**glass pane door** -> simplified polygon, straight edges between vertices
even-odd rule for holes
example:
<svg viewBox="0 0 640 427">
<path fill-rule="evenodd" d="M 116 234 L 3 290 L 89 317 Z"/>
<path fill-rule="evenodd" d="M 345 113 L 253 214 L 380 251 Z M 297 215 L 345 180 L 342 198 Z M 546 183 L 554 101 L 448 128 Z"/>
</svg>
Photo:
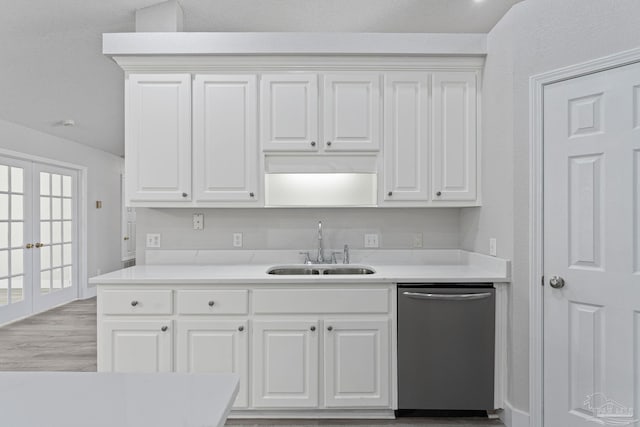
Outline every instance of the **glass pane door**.
<svg viewBox="0 0 640 427">
<path fill-rule="evenodd" d="M 28 314 L 31 308 L 29 298 L 31 294 L 31 290 L 28 286 L 31 275 L 32 253 L 27 247 L 31 234 L 31 217 L 30 212 L 31 186 L 31 163 L 7 158 L 0 158 L 0 323 Z"/>
<path fill-rule="evenodd" d="M 76 228 L 76 171 L 38 165 L 36 178 L 38 183 L 38 196 L 36 200 L 37 208 L 35 212 L 37 226 L 34 232 L 36 242 L 35 246 L 36 250 L 34 260 L 36 268 L 34 282 L 38 284 L 35 289 L 35 299 L 36 307 L 43 308 L 61 303 L 68 299 L 77 295 L 76 253 L 75 249 L 77 232 Z"/>
</svg>

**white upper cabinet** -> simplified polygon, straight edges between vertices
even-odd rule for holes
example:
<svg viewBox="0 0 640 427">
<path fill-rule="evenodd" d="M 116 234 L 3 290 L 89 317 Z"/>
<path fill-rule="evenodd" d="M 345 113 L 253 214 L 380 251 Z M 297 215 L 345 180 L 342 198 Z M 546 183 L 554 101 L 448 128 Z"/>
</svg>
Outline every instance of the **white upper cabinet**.
<svg viewBox="0 0 640 427">
<path fill-rule="evenodd" d="M 384 157 L 383 184 L 380 189 L 381 195 L 380 200 L 384 200 L 384 204 L 392 205 L 396 202 L 403 204 L 407 202 L 426 202 L 429 198 L 429 153 L 430 131 L 430 74 L 425 72 L 405 72 L 403 73 L 386 73 L 385 78 L 384 105 Z"/>
<path fill-rule="evenodd" d="M 191 200 L 191 76 L 187 74 L 131 74 L 126 85 L 125 107 L 126 127 L 125 157 L 127 201 L 159 201 L 166 202 Z"/>
<path fill-rule="evenodd" d="M 316 74 L 281 74 L 273 75 L 267 74 L 262 76 L 261 83 L 261 132 L 262 146 L 265 151 L 316 151 L 318 147 L 318 79 Z"/>
<path fill-rule="evenodd" d="M 352 73 L 324 75 L 324 88 L 323 99 L 324 111 L 323 120 L 324 151 L 379 151 L 379 139 L 381 119 L 380 114 L 380 74 Z"/>
<path fill-rule="evenodd" d="M 434 102 L 433 119 L 434 134 L 433 141 L 433 176 L 432 197 L 434 201 L 475 201 L 477 197 L 477 178 L 476 174 L 477 166 L 477 100 L 476 87 L 477 73 L 473 71 L 461 72 L 434 72 L 433 77 L 433 98 Z"/>
<path fill-rule="evenodd" d="M 194 200 L 199 201 L 234 202 L 240 204 L 251 203 L 255 204 L 259 199 L 258 179 L 257 110 L 257 77 L 253 75 L 197 75 L 194 80 L 193 95 L 193 138 Z"/>
</svg>

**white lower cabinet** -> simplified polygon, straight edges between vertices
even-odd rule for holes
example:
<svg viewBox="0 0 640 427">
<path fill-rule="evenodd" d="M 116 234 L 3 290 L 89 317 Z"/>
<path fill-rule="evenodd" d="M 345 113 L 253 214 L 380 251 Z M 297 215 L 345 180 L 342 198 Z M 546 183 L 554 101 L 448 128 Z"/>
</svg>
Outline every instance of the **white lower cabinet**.
<svg viewBox="0 0 640 427">
<path fill-rule="evenodd" d="M 391 284 L 324 284 L 320 286 L 300 283 L 283 285 L 253 285 L 226 287 L 215 285 L 146 285 L 142 288 L 124 285 L 98 285 L 98 371 L 109 372 L 150 372 L 237 373 L 240 378 L 239 392 L 233 407 L 240 416 L 262 417 L 277 413 L 307 417 L 329 412 L 335 416 L 344 410 L 355 411 L 362 417 L 388 416 L 394 407 L 395 385 L 392 363 L 395 309 Z"/>
<path fill-rule="evenodd" d="M 102 336 L 104 340 L 103 366 L 99 366 L 99 370 L 103 371 L 152 373 L 157 372 L 169 372 L 173 370 L 172 362 L 173 340 L 172 322 L 168 320 L 107 320 L 102 323 L 103 332 Z"/>
<path fill-rule="evenodd" d="M 253 327 L 253 405 L 258 408 L 281 408 L 285 407 L 306 408 L 314 408 L 318 406 L 318 322 L 313 320 L 266 321 L 255 321 Z"/>
<path fill-rule="evenodd" d="M 388 407 L 390 403 L 390 371 L 389 358 L 390 348 L 388 319 L 374 320 L 352 320 L 326 319 L 324 331 L 324 398 L 326 407 Z"/>
<path fill-rule="evenodd" d="M 240 377 L 240 385 L 234 408 L 245 408 L 248 404 L 248 351 L 249 333 L 247 320 L 178 320 L 176 328 L 176 371 L 194 373 L 237 373 Z"/>
</svg>

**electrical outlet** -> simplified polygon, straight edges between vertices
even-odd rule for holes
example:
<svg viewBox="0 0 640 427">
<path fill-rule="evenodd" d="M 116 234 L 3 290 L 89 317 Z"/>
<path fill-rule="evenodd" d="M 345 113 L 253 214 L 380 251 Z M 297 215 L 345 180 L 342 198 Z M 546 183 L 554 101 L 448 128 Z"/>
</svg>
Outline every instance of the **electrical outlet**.
<svg viewBox="0 0 640 427">
<path fill-rule="evenodd" d="M 203 230 L 204 228 L 204 214 L 193 214 L 193 229 L 196 230 Z"/>
<path fill-rule="evenodd" d="M 489 255 L 494 256 L 494 257 L 497 256 L 497 239 L 495 238 L 490 238 L 489 241 Z"/>
<path fill-rule="evenodd" d="M 146 247 L 149 248 L 160 248 L 161 246 L 161 235 L 158 233 L 150 233 L 146 234 Z"/>
<path fill-rule="evenodd" d="M 423 234 L 421 233 L 414 233 L 413 238 L 413 248 L 422 248 L 423 246 Z"/>
<path fill-rule="evenodd" d="M 233 246 L 236 247 L 242 247 L 243 245 L 243 234 L 241 233 L 233 233 Z"/>
<path fill-rule="evenodd" d="M 364 247 L 367 248 L 378 248 L 379 246 L 379 238 L 378 234 L 365 234 L 364 237 Z"/>
</svg>

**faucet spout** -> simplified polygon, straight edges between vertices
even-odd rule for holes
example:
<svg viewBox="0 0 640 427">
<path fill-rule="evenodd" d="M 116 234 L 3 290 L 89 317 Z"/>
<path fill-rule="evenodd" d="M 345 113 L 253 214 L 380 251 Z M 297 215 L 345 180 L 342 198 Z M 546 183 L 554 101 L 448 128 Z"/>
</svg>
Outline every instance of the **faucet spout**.
<svg viewBox="0 0 640 427">
<path fill-rule="evenodd" d="M 320 263 L 324 263 L 325 259 L 324 258 L 324 249 L 323 240 L 322 227 L 322 223 L 320 220 L 318 223 L 318 241 L 317 258 L 317 262 Z"/>
</svg>

